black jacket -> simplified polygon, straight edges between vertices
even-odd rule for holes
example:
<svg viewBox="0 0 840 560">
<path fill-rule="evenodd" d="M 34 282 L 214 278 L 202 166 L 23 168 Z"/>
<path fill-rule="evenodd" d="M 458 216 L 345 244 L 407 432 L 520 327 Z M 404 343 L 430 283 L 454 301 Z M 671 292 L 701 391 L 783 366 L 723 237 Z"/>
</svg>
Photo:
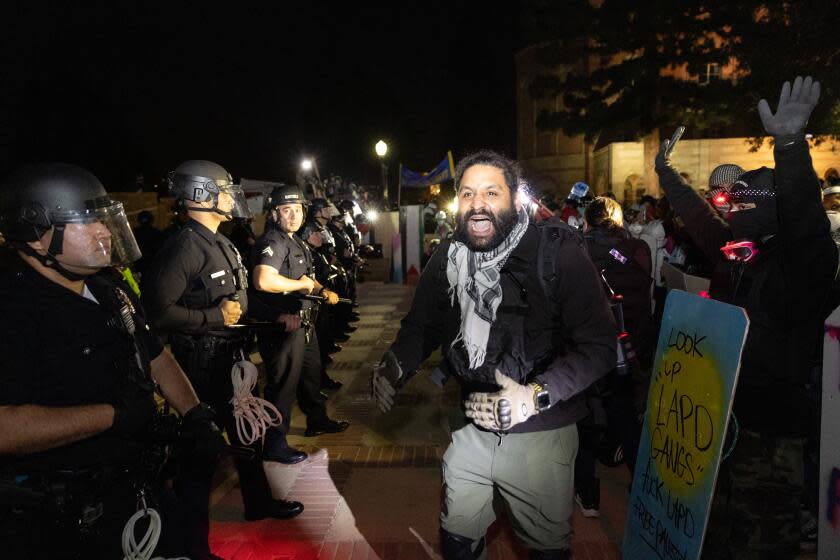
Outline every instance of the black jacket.
<svg viewBox="0 0 840 560">
<path fill-rule="evenodd" d="M 612 231 L 602 228 L 595 228 L 585 233 L 584 238 L 589 256 L 599 271 L 603 271 L 603 275 L 612 290 L 623 297 L 624 318 L 626 330 L 637 337 L 648 329 L 652 311 L 651 297 L 652 271 L 652 260 L 649 245 L 643 241 L 633 238 L 624 231 Z"/>
<path fill-rule="evenodd" d="M 732 265 L 723 258 L 720 248 L 733 237 L 729 225 L 695 192 L 687 185 L 673 168 L 664 166 L 657 167 L 661 184 L 674 210 L 682 219 L 693 240 L 716 265 L 710 288 L 711 297 L 745 308 L 750 319 L 735 399 L 735 412 L 744 427 L 767 433 L 794 435 L 805 435 L 813 406 L 803 390 L 822 338 L 822 324 L 833 308 L 829 298 L 838 264 L 838 252 L 830 236 L 829 224 L 821 203 L 819 184 L 813 168 L 807 143 L 803 137 L 792 143 L 774 148 L 778 225 L 773 248 L 745 267 L 743 277 L 736 290 Z"/>
<path fill-rule="evenodd" d="M 241 258 L 233 243 L 220 233 L 215 233 L 192 219 L 179 232 L 169 239 L 149 267 L 143 278 L 143 293 L 144 303 L 155 328 L 168 332 L 202 334 L 210 332 L 223 332 L 224 320 L 220 305 L 223 299 L 238 295 L 243 315 L 247 312 L 248 306 L 246 291 L 247 280 Z"/>
<path fill-rule="evenodd" d="M 423 360 L 440 346 L 446 356 L 445 366 L 459 381 L 464 393 L 476 391 L 494 392 L 499 389 L 492 381 L 494 368 L 522 383 L 537 380 L 547 388 L 555 405 L 514 428 L 510 432 L 528 432 L 552 429 L 571 424 L 588 414 L 581 392 L 616 366 L 616 329 L 598 274 L 582 247 L 574 240 L 568 239 L 555 243 L 553 282 L 547 295 L 538 275 L 539 247 L 542 235 L 538 226 L 531 224 L 510 255 L 500 274 L 503 297 L 490 332 L 485 362 L 479 369 L 469 370 L 462 346 L 451 347 L 460 329 L 460 306 L 457 301 L 451 302 L 445 270 L 450 241 L 444 241 L 431 258 L 422 275 L 411 307 L 391 348 L 406 375 L 413 375 Z"/>
</svg>

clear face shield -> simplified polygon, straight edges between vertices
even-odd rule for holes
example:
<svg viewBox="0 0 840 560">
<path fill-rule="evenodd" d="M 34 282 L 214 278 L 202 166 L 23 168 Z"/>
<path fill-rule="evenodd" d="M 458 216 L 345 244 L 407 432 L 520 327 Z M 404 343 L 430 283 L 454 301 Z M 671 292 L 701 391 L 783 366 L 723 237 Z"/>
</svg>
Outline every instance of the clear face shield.
<svg viewBox="0 0 840 560">
<path fill-rule="evenodd" d="M 52 237 L 48 251 L 55 256 L 59 262 L 67 265 L 88 268 L 101 268 L 118 265 L 123 266 L 129 265 L 141 257 L 141 253 L 126 216 L 122 203 L 105 198 L 93 201 L 91 208 L 80 210 L 56 210 L 50 212 L 50 219 L 54 226 L 51 232 Z"/>
<path fill-rule="evenodd" d="M 243 190 L 240 185 L 232 184 L 219 186 L 220 193 L 218 196 L 217 206 L 218 210 L 232 218 L 253 218 L 253 215 L 249 207 Z"/>
</svg>

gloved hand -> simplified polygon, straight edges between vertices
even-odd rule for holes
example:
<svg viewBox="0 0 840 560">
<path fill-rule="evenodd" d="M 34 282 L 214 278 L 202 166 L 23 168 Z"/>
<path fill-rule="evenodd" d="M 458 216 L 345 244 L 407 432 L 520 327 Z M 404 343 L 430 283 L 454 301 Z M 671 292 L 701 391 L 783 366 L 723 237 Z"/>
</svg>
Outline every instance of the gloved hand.
<svg viewBox="0 0 840 560">
<path fill-rule="evenodd" d="M 392 408 L 396 393 L 402 385 L 404 381 L 404 376 L 396 356 L 389 350 L 383 357 L 379 365 L 373 368 L 371 383 L 371 393 L 374 400 L 378 407 L 385 413 Z"/>
<path fill-rule="evenodd" d="M 507 430 L 537 414 L 535 399 L 535 388 L 530 385 L 522 385 L 503 374 L 497 369 L 495 373 L 496 382 L 502 389 L 495 393 L 472 393 L 465 402 L 466 414 L 478 426 L 492 431 Z"/>
<path fill-rule="evenodd" d="M 196 458 L 213 463 L 227 446 L 226 442 L 215 421 L 215 413 L 211 407 L 205 403 L 199 403 L 184 414 L 179 434 L 184 443 L 186 450 Z"/>
<path fill-rule="evenodd" d="M 325 298 L 327 304 L 332 305 L 337 305 L 339 298 L 338 294 L 327 289 L 323 289 L 320 294 L 321 296 Z"/>
<path fill-rule="evenodd" d="M 122 435 L 129 435 L 137 433 L 149 423 L 156 412 L 157 407 L 154 398 L 154 383 L 149 379 L 138 378 L 139 373 L 131 372 L 123 376 L 114 399 L 110 404 L 114 407 L 114 416 L 111 430 L 115 433 Z"/>
<path fill-rule="evenodd" d="M 803 134 L 809 118 L 819 99 L 820 93 L 820 83 L 814 80 L 809 76 L 803 80 L 801 76 L 797 76 L 792 87 L 788 81 L 783 84 L 775 116 L 771 111 L 768 103 L 764 98 L 759 102 L 758 109 L 764 128 L 768 133 L 777 138 L 795 137 Z"/>
</svg>

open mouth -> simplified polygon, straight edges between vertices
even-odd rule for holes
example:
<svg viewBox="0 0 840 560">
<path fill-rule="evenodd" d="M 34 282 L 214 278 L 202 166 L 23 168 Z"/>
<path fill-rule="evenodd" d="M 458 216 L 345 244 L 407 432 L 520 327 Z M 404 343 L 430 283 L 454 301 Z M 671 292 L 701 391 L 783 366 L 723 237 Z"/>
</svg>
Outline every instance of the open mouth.
<svg viewBox="0 0 840 560">
<path fill-rule="evenodd" d="M 468 228 L 469 232 L 480 236 L 489 234 L 492 230 L 493 226 L 492 222 L 488 216 L 482 215 L 475 216 L 472 216 L 468 221 Z"/>
</svg>

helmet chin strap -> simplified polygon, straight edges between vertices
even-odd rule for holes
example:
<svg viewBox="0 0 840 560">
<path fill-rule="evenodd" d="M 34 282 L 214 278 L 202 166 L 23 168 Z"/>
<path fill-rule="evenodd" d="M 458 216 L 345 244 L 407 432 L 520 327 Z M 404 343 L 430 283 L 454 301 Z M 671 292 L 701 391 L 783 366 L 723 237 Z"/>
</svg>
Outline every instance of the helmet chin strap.
<svg viewBox="0 0 840 560">
<path fill-rule="evenodd" d="M 86 279 L 89 275 L 79 274 L 69 270 L 63 266 L 61 264 L 54 255 L 52 249 L 55 244 L 51 241 L 50 248 L 45 256 L 34 250 L 28 243 L 19 243 L 18 248 L 25 254 L 34 258 L 44 266 L 52 269 L 68 280 L 73 282 Z"/>
<path fill-rule="evenodd" d="M 230 220 L 234 218 L 231 212 L 225 212 L 221 210 L 214 206 L 213 208 L 193 207 L 189 207 L 188 211 L 203 212 L 209 212 L 216 213 L 225 217 Z"/>
</svg>

